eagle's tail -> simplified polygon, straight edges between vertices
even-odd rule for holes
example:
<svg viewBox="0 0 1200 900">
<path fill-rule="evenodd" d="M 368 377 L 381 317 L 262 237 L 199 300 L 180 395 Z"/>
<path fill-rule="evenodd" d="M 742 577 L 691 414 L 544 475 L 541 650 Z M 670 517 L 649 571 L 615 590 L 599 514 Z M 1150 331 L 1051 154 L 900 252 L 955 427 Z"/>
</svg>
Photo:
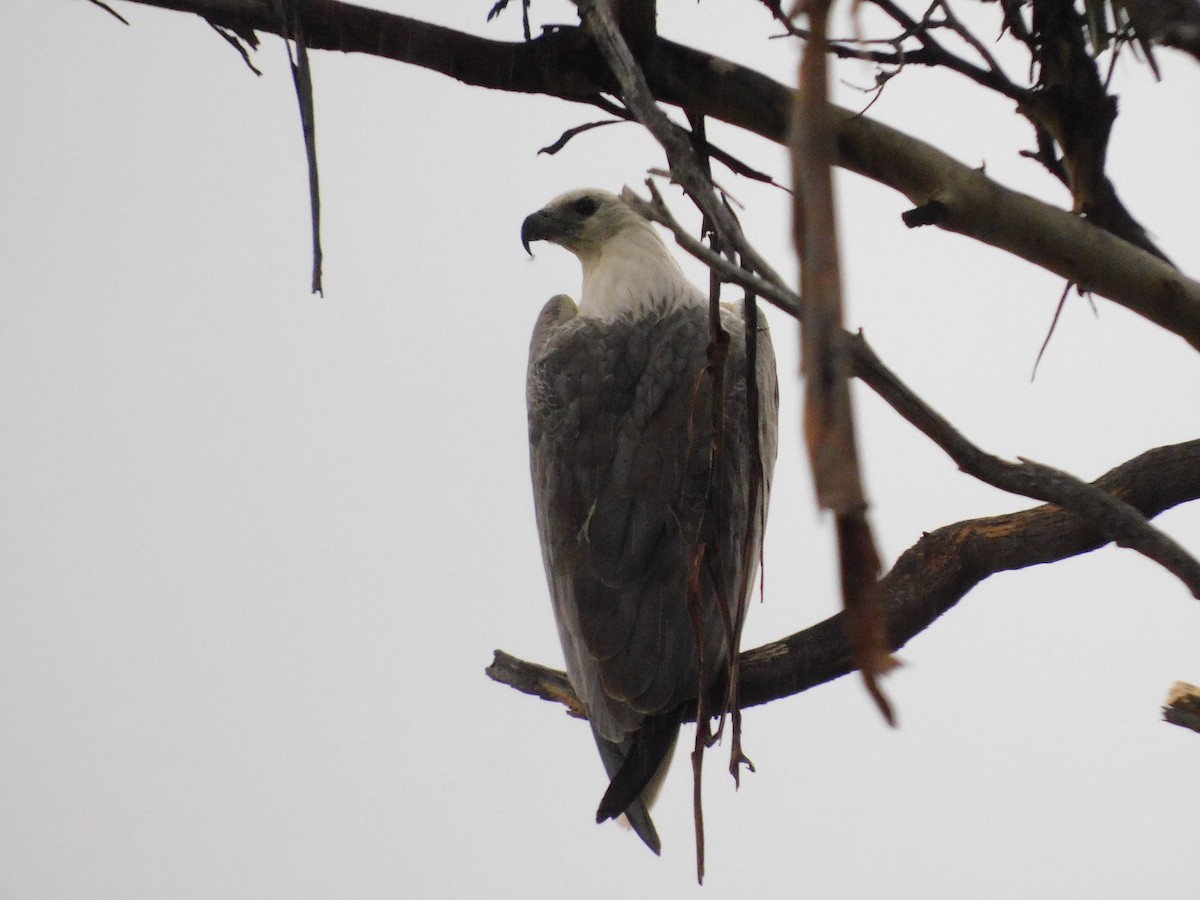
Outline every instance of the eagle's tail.
<svg viewBox="0 0 1200 900">
<path fill-rule="evenodd" d="M 660 854 L 661 843 L 649 814 L 649 808 L 656 798 L 670 761 L 686 706 L 681 706 L 673 710 L 647 718 L 629 740 L 621 744 L 610 742 L 597 735 L 595 739 L 611 781 L 597 809 L 597 823 L 625 815 L 631 827 L 655 854 Z"/>
</svg>

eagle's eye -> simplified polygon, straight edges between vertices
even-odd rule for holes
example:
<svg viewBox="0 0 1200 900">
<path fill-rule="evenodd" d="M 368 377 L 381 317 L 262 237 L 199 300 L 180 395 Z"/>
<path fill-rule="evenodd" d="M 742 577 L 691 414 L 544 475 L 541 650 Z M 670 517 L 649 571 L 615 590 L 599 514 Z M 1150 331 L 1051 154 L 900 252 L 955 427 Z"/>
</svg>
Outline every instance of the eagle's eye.
<svg viewBox="0 0 1200 900">
<path fill-rule="evenodd" d="M 598 203 L 593 197 L 583 197 L 571 203 L 571 208 L 577 213 L 585 218 L 595 213 L 598 208 Z"/>
</svg>

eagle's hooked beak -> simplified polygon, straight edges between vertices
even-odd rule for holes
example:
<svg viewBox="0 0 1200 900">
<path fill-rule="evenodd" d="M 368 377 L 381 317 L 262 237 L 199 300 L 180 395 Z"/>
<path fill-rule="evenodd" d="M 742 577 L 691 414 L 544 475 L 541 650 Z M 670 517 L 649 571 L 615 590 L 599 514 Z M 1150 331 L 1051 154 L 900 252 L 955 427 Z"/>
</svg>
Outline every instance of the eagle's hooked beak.
<svg viewBox="0 0 1200 900">
<path fill-rule="evenodd" d="M 521 226 L 520 236 L 522 244 L 527 253 L 531 256 L 530 242 L 540 240 L 552 240 L 561 231 L 557 226 L 557 221 L 553 213 L 546 209 L 541 209 L 526 217 Z"/>
</svg>

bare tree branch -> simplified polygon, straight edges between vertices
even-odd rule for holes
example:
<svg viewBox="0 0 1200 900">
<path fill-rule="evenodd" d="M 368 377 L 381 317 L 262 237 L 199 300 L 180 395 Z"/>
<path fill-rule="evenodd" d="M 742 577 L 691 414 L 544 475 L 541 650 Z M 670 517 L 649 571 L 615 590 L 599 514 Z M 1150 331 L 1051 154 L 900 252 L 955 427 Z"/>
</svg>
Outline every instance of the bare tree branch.
<svg viewBox="0 0 1200 900">
<path fill-rule="evenodd" d="M 210 27 L 228 43 L 241 57 L 246 66 L 257 76 L 262 76 L 262 72 L 254 65 L 250 58 L 250 51 L 241 36 L 213 23 L 209 22 Z M 256 38 L 251 31 L 250 36 L 254 41 L 250 47 L 256 47 Z"/>
<path fill-rule="evenodd" d="M 959 522 L 926 534 L 902 555 L 882 581 L 890 648 L 897 651 L 951 608 L 974 586 L 992 574 L 1048 563 L 1089 552 L 1110 543 L 1088 521 L 1055 505 L 1045 505 L 1014 513 Z M 741 654 L 741 701 L 744 708 L 794 695 L 854 671 L 840 613 L 791 636 Z M 1150 450 L 1115 468 L 1092 483 L 1094 487 L 1124 502 L 1149 519 L 1179 504 L 1200 499 L 1200 439 Z M 571 693 L 562 672 L 528 663 L 499 652 L 486 673 L 495 680 L 546 699 L 561 702 Z"/>
<path fill-rule="evenodd" d="M 839 165 L 903 193 L 914 205 L 933 210 L 928 222 L 1007 251 L 1132 310 L 1200 348 L 1200 284 L 1149 254 L 1078 216 L 1001 185 L 924 142 L 848 110 L 833 107 Z M 360 52 L 422 66 L 472 85 L 516 92 L 545 94 L 577 102 L 616 87 L 607 66 L 581 28 L 553 28 L 527 43 L 493 41 L 412 19 L 331 0 L 296 0 L 308 48 Z M 760 73 L 659 37 L 641 65 L 651 92 L 659 100 L 747 129 L 782 144 L 785 140 L 791 90 Z M 129 0 L 149 5 L 195 13 L 227 28 L 280 34 L 280 24 L 269 0 Z"/>
<path fill-rule="evenodd" d="M 1020 102 L 1029 91 L 1012 82 L 985 46 L 958 21 L 947 3 L 933 2 L 923 19 L 919 21 L 911 17 L 897 4 L 889 0 L 872 0 L 873 4 L 896 22 L 903 30 L 893 41 L 900 48 L 907 39 L 916 39 L 920 46 L 912 50 L 899 50 L 896 55 L 898 63 L 911 63 L 944 68 L 963 75 L 981 86 Z M 946 26 L 976 51 L 987 67 L 978 66 L 949 51 L 933 34 L 934 27 Z M 932 21 L 933 13 L 940 8 L 946 20 L 940 24 Z"/>
<path fill-rule="evenodd" d="M 897 188 L 918 205 L 905 219 L 910 226 L 931 225 L 970 236 L 1040 266 L 1087 290 L 1120 304 L 1184 338 L 1191 345 L 1200 350 L 1200 283 L 1186 276 L 1161 259 L 1067 211 L 1054 208 L 1030 196 L 1004 188 L 978 170 L 969 169 L 931 146 L 898 132 L 882 136 L 889 127 L 873 122 L 867 132 L 859 132 L 860 122 L 848 116 L 838 134 L 845 167 Z"/>
<path fill-rule="evenodd" d="M 852 356 L 856 374 L 911 424 L 937 444 L 965 473 L 1002 490 L 1022 496 L 1054 503 L 1078 515 L 1119 545 L 1133 549 L 1158 563 L 1181 580 L 1196 598 L 1200 600 L 1200 563 L 1173 539 L 1149 523 L 1141 513 L 1124 501 L 1063 471 L 1026 459 L 1014 463 L 985 452 L 973 444 L 888 370 L 860 335 L 848 336 L 853 346 Z"/>
<path fill-rule="evenodd" d="M 621 198 L 643 217 L 660 224 L 672 231 L 678 244 L 706 265 L 727 283 L 737 284 L 759 295 L 783 311 L 798 319 L 802 317 L 802 303 L 800 297 L 786 286 L 778 276 L 771 273 L 761 276 L 740 267 L 727 258 L 715 252 L 691 235 L 671 214 L 653 183 L 647 179 L 646 185 L 651 192 L 651 201 L 644 200 L 627 187 L 622 191 Z M 745 242 L 744 237 L 731 249 L 742 254 Z"/>
<path fill-rule="evenodd" d="M 102 0 L 89 0 L 87 1 L 100 8 L 127 26 L 131 24 L 125 18 L 118 13 Z"/>
</svg>

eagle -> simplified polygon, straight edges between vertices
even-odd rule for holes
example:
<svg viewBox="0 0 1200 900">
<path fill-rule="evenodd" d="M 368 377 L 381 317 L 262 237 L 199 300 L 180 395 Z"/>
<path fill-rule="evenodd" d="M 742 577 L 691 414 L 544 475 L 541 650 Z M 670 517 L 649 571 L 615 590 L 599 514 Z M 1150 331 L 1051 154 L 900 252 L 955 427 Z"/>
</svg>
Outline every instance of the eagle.
<svg viewBox="0 0 1200 900">
<path fill-rule="evenodd" d="M 682 721 L 700 696 L 720 683 L 734 645 L 731 616 L 740 619 L 754 587 L 777 444 L 778 396 L 774 357 L 768 330 L 760 325 L 755 336 L 758 423 L 750 421 L 744 316 L 723 305 L 720 324 L 730 337 L 716 408 L 724 408 L 719 450 L 714 453 L 714 379 L 710 374 L 709 297 L 689 281 L 653 226 L 617 196 L 595 188 L 565 192 L 523 220 L 521 242 L 548 241 L 574 253 L 583 269 L 580 303 L 563 294 L 549 299 L 536 320 L 529 351 L 527 389 L 530 460 L 536 517 L 549 589 L 570 683 L 582 703 L 610 782 L 597 813 L 597 822 L 623 815 L 645 844 L 658 855 L 661 844 L 649 811 L 668 766 Z M 757 456 L 751 435 L 758 428 Z"/>
</svg>

